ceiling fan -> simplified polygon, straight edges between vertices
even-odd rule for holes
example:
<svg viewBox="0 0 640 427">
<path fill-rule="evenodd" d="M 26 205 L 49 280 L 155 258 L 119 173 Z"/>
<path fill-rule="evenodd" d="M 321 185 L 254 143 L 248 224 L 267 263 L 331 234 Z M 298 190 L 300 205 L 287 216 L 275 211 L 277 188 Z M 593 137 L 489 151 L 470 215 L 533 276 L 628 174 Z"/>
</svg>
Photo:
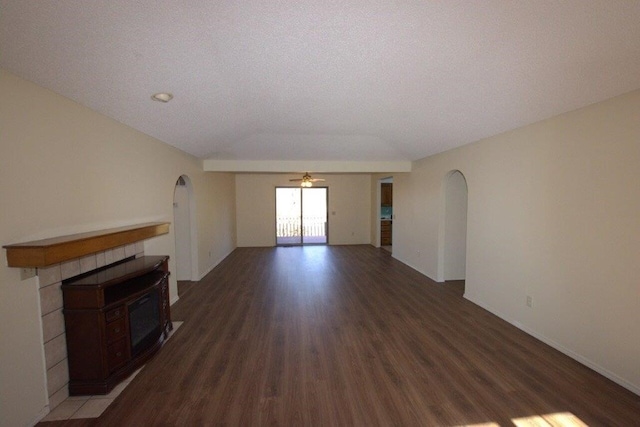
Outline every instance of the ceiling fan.
<svg viewBox="0 0 640 427">
<path fill-rule="evenodd" d="M 307 173 L 305 173 L 301 179 L 291 179 L 289 180 L 293 182 L 296 181 L 300 181 L 301 183 L 301 187 L 310 187 L 312 186 L 314 182 L 324 182 L 325 180 L 326 179 L 317 178 L 313 178 L 309 175 L 308 171 Z"/>
</svg>

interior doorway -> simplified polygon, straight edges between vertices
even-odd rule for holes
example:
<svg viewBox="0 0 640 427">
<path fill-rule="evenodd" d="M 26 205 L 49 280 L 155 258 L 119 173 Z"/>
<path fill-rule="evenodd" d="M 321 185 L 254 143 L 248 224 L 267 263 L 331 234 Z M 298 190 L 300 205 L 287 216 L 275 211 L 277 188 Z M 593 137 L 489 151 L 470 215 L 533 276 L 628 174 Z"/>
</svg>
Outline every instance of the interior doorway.
<svg viewBox="0 0 640 427">
<path fill-rule="evenodd" d="M 194 280 L 194 244 L 196 240 L 194 234 L 195 218 L 195 210 L 192 187 L 190 180 L 185 174 L 178 178 L 175 185 L 173 206 L 174 222 L 176 275 L 176 280 L 181 281 L 189 281 Z"/>
<path fill-rule="evenodd" d="M 392 252 L 393 237 L 393 177 L 388 177 L 379 180 L 379 213 L 378 217 L 379 221 L 379 226 L 377 227 L 378 241 L 381 248 L 389 252 Z"/>
<path fill-rule="evenodd" d="M 294 245 L 327 244 L 328 240 L 328 187 L 303 188 L 299 187 L 276 187 L 276 245 Z"/>
<path fill-rule="evenodd" d="M 467 227 L 468 193 L 467 183 L 464 176 L 460 171 L 456 170 L 449 173 L 445 178 L 444 188 L 445 192 L 444 203 L 444 226 L 443 273 L 445 281 L 464 281 L 466 278 L 466 261 Z"/>
</svg>

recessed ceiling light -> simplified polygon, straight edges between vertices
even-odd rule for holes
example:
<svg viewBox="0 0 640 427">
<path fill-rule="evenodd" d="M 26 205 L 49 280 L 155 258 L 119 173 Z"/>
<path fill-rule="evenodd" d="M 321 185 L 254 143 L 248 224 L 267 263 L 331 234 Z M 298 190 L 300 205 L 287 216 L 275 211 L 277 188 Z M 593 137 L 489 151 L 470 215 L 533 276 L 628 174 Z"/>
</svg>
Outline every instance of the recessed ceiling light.
<svg viewBox="0 0 640 427">
<path fill-rule="evenodd" d="M 152 100 L 165 103 L 169 102 L 173 97 L 173 95 L 169 93 L 157 93 L 151 96 Z"/>
</svg>

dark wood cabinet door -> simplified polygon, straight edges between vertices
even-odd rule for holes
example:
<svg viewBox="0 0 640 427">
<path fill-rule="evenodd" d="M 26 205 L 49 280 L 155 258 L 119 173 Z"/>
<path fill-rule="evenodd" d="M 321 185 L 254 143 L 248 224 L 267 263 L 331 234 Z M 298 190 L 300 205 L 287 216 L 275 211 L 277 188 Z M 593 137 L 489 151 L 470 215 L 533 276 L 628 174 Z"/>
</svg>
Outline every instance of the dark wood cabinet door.
<svg viewBox="0 0 640 427">
<path fill-rule="evenodd" d="M 393 200 L 393 185 L 389 183 L 383 183 L 381 186 L 381 205 L 387 207 L 392 206 Z"/>
</svg>

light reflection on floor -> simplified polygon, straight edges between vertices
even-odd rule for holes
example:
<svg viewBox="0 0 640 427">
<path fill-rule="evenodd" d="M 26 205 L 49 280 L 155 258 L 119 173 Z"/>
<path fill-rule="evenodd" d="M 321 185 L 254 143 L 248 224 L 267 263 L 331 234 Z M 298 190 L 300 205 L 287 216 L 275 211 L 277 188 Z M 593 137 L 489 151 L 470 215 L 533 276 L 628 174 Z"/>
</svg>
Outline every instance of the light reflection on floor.
<svg viewBox="0 0 640 427">
<path fill-rule="evenodd" d="M 576 416 L 569 412 L 563 412 L 561 413 L 556 413 L 511 419 L 515 426 L 520 427 L 538 426 L 571 427 L 589 427 Z"/>
<path fill-rule="evenodd" d="M 560 413 L 555 413 L 540 415 L 536 415 L 525 417 L 521 417 L 512 419 L 513 424 L 517 427 L 588 427 L 588 425 L 583 422 L 575 415 L 569 412 L 558 412 Z M 493 422 L 486 422 L 488 423 L 470 424 L 460 425 L 454 427 L 502 427 L 498 424 Z"/>
</svg>

